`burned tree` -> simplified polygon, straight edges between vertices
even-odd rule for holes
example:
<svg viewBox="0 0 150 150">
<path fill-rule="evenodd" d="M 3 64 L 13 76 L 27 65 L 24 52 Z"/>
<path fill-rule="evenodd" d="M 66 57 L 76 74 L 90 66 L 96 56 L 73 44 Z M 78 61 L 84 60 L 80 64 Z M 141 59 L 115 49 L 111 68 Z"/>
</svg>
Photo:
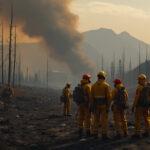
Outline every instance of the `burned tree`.
<svg viewBox="0 0 150 150">
<path fill-rule="evenodd" d="M 21 54 L 19 54 L 19 58 L 18 63 L 19 61 L 18 66 L 18 86 L 21 86 Z"/>
<path fill-rule="evenodd" d="M 47 61 L 46 74 L 46 81 L 47 89 L 48 91 L 49 83 L 49 60 L 47 56 Z"/>
<path fill-rule="evenodd" d="M 139 42 L 139 61 L 138 74 L 142 73 L 141 72 L 141 65 L 140 67 L 141 63 L 141 46 Z"/>
<path fill-rule="evenodd" d="M 104 70 L 104 57 L 102 53 L 101 62 L 101 69 Z"/>
<path fill-rule="evenodd" d="M 1 32 L 1 79 L 2 77 L 1 81 L 3 86 L 4 82 L 4 33 L 3 22 L 2 20 L 1 29 L 2 29 Z"/>
<path fill-rule="evenodd" d="M 123 50 L 122 59 L 122 72 L 121 75 L 122 73 L 121 77 L 122 75 L 122 80 L 124 80 L 125 74 L 125 49 Z"/>
<path fill-rule="evenodd" d="M 10 25 L 9 38 L 9 56 L 8 69 L 8 82 L 9 86 L 11 83 L 11 79 L 12 65 L 12 61 L 11 63 L 12 59 L 12 55 L 11 57 L 12 53 L 12 36 L 13 22 L 13 5 L 11 5 L 11 12 Z"/>
<path fill-rule="evenodd" d="M 146 44 L 146 52 L 145 65 L 145 71 L 147 76 L 149 76 L 148 65 L 149 67 L 148 56 L 148 46 Z"/>
<path fill-rule="evenodd" d="M 129 83 L 131 87 L 132 83 L 132 73 L 133 75 L 132 70 L 132 61 L 130 56 L 129 69 Z"/>
<path fill-rule="evenodd" d="M 111 80 L 113 81 L 115 77 L 115 63 L 113 62 L 111 62 Z"/>
<path fill-rule="evenodd" d="M 15 25 L 15 29 L 14 42 L 14 56 L 13 69 L 13 86 L 15 86 L 15 82 L 16 70 L 16 60 L 17 52 L 16 51 L 17 45 L 16 41 L 17 43 L 16 38 L 17 40 L 16 27 Z"/>
</svg>

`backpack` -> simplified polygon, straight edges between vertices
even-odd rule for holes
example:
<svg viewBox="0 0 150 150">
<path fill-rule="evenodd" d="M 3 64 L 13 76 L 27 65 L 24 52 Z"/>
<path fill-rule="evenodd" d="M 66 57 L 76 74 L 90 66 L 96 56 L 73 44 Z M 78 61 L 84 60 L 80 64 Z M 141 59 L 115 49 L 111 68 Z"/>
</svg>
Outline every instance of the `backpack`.
<svg viewBox="0 0 150 150">
<path fill-rule="evenodd" d="M 83 87 L 80 85 L 79 85 L 76 87 L 75 88 L 73 92 L 73 100 L 77 105 L 81 104 L 85 102 L 85 96 Z"/>
<path fill-rule="evenodd" d="M 62 94 L 60 97 L 60 102 L 64 103 L 68 100 L 67 99 L 65 95 L 65 89 L 63 89 Z"/>
<path fill-rule="evenodd" d="M 139 106 L 146 108 L 150 108 L 150 85 L 147 85 L 144 87 L 143 88 L 140 95 L 139 101 L 138 105 L 139 103 Z"/>
<path fill-rule="evenodd" d="M 124 87 L 120 88 L 122 89 L 118 89 L 116 99 L 115 97 L 115 101 L 114 104 L 119 107 L 123 109 L 126 109 L 127 108 L 126 99 L 126 92 Z"/>
</svg>

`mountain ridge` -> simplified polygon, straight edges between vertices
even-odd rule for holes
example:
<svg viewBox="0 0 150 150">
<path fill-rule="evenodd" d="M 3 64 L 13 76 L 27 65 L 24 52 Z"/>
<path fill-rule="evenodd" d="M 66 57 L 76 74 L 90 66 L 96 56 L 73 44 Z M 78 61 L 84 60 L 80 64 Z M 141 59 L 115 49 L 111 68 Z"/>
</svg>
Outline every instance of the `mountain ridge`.
<svg viewBox="0 0 150 150">
<path fill-rule="evenodd" d="M 129 62 L 131 57 L 132 65 L 133 69 L 134 68 L 138 66 L 139 45 L 140 45 L 141 51 L 141 62 L 145 62 L 145 50 L 147 46 L 149 49 L 149 44 L 145 43 L 146 42 L 141 41 L 126 31 L 124 31 L 118 34 L 113 31 L 112 29 L 100 28 L 97 30 L 91 30 L 83 33 L 84 40 L 83 41 L 82 46 L 81 44 L 82 49 L 88 57 L 90 59 L 95 63 L 98 69 L 101 69 L 101 61 L 102 55 L 104 58 L 104 69 L 109 71 L 111 62 L 114 61 L 114 54 L 115 56 L 115 60 L 117 68 L 118 66 L 119 59 L 122 59 L 122 55 L 123 51 L 125 51 L 126 61 L 126 70 L 128 70 Z M 23 64 L 24 68 L 28 66 L 30 67 L 28 68 L 33 68 L 36 72 L 42 68 L 46 68 L 46 63 L 45 59 L 47 56 L 47 52 L 43 46 L 39 43 L 18 43 L 18 47 L 17 45 L 18 50 L 22 53 L 23 60 Z M 50 58 L 50 64 L 52 69 L 54 68 L 59 70 L 63 67 L 59 67 L 59 61 L 58 63 L 52 60 L 54 59 Z M 41 60 L 40 62 L 38 61 Z"/>
<path fill-rule="evenodd" d="M 138 64 L 139 53 L 139 49 L 140 47 L 141 58 L 141 62 L 143 62 L 145 61 L 146 49 L 149 48 L 150 45 L 149 44 L 145 42 L 140 40 L 132 35 L 126 31 L 124 31 L 118 34 L 119 33 L 115 33 L 112 29 L 102 28 L 98 28 L 100 29 L 88 31 L 83 33 L 84 39 L 84 43 L 87 43 L 93 47 L 94 48 L 90 51 L 93 51 L 94 54 L 96 50 L 99 54 L 99 55 L 103 55 L 104 59 L 108 60 L 105 69 L 109 68 L 110 63 L 113 61 L 114 55 L 116 55 L 116 60 L 119 61 L 119 59 L 122 59 L 122 55 L 124 51 L 125 53 L 126 59 L 126 63 L 129 63 L 131 57 L 133 65 L 133 67 L 136 67 Z M 91 58 L 96 60 L 98 58 Z M 128 67 L 128 65 L 126 65 L 126 70 Z M 89 50 L 85 50 L 87 51 L 88 54 L 89 52 Z M 109 65 L 107 65 L 108 63 Z"/>
</svg>

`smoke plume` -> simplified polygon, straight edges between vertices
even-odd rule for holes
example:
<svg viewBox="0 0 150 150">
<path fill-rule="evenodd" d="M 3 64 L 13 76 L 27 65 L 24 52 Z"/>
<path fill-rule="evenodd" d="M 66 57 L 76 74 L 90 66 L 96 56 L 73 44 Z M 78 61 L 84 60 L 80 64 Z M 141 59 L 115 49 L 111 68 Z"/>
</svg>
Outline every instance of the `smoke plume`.
<svg viewBox="0 0 150 150">
<path fill-rule="evenodd" d="M 84 71 L 92 71 L 92 66 L 90 62 L 87 58 L 82 51 L 80 47 L 82 40 L 82 35 L 76 30 L 78 22 L 78 17 L 70 12 L 69 7 L 71 0 L 14 0 L 13 2 L 14 8 L 14 12 L 15 20 L 17 24 L 22 25 L 22 28 L 23 32 L 31 37 L 40 37 L 47 46 L 50 51 L 50 55 L 56 59 L 63 62 L 67 63 L 69 67 L 73 73 L 78 74 Z M 12 1 L 13 0 L 0 0 L 1 5 L 3 9 L 2 8 L 2 13 L 3 17 L 8 20 L 10 15 L 10 5 Z"/>
</svg>

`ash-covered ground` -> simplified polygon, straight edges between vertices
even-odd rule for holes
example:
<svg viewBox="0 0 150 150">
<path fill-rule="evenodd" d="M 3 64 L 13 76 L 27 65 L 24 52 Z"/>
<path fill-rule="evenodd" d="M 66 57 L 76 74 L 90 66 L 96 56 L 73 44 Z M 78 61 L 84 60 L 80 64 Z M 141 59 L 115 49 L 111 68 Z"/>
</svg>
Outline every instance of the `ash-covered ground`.
<svg viewBox="0 0 150 150">
<path fill-rule="evenodd" d="M 113 139 L 114 134 L 114 129 L 111 122 L 109 129 L 109 134 L 111 138 L 109 141 L 105 142 L 100 139 L 95 140 L 91 138 L 81 141 L 78 138 L 77 132 L 77 128 L 74 115 L 67 118 L 62 116 L 62 106 L 59 101 L 59 97 L 61 92 L 62 91 L 49 89 L 48 92 L 44 89 L 30 88 L 15 89 L 15 97 L 11 101 L 9 108 L 8 116 L 10 121 L 9 122 L 4 118 L 3 103 L 0 104 L 0 150 L 61 150 L 92 150 L 97 149 L 95 150 L 104 149 L 108 150 L 110 149 L 121 150 L 119 149 L 126 150 L 134 150 L 139 149 L 146 150 L 144 149 L 150 150 L 150 138 L 147 138 L 135 140 L 131 139 L 130 137 L 117 140 Z M 129 126 L 130 136 L 134 130 L 132 121 L 130 121 Z M 133 121 L 133 116 L 129 109 L 128 114 L 128 118 Z M 75 113 L 75 107 L 74 109 L 73 114 Z"/>
</svg>

